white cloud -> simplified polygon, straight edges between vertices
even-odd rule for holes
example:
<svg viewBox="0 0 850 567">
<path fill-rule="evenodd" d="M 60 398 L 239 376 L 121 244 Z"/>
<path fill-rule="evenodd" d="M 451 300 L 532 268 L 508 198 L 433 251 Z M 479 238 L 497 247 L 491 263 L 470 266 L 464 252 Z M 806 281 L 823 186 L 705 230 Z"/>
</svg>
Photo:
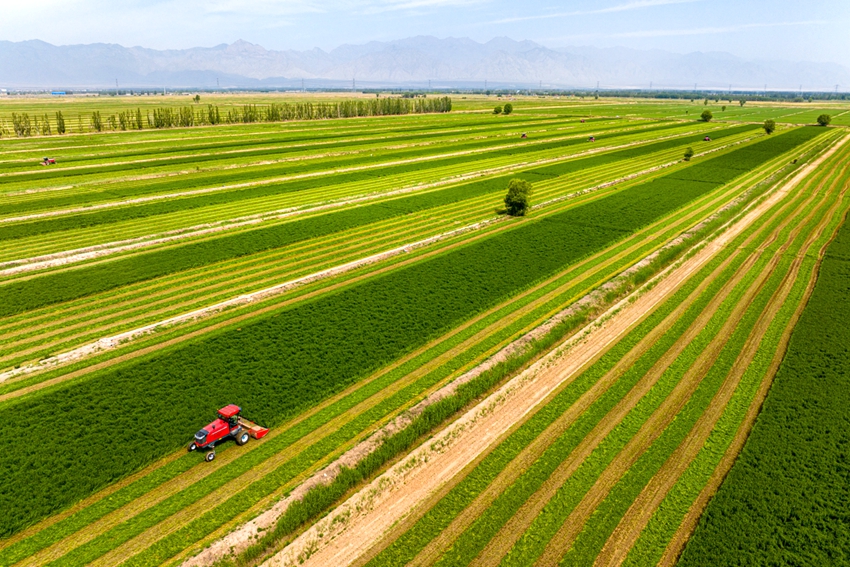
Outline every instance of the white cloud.
<svg viewBox="0 0 850 567">
<path fill-rule="evenodd" d="M 700 2 L 704 0 L 637 0 L 608 7 L 590 10 L 582 10 L 567 12 L 561 12 L 506 18 L 485 23 L 485 25 L 494 24 L 514 23 L 518 22 L 553 18 L 568 17 L 599 14 L 614 13 L 660 6 Z"/>
<path fill-rule="evenodd" d="M 834 23 L 822 20 L 808 20 L 792 22 L 769 22 L 742 24 L 727 26 L 705 27 L 694 28 L 642 30 L 625 32 L 581 34 L 541 40 L 546 41 L 568 40 L 602 38 L 646 38 L 725 34 L 745 31 L 751 29 L 819 25 Z"/>
</svg>

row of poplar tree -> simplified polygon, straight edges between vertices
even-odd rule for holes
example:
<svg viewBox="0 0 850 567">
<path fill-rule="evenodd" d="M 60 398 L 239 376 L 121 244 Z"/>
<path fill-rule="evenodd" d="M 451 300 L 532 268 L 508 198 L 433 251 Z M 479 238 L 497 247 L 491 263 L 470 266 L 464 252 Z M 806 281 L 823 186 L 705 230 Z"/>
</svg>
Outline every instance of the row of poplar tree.
<svg viewBox="0 0 850 567">
<path fill-rule="evenodd" d="M 223 111 L 217 105 L 172 107 L 161 107 L 148 110 L 143 114 L 141 108 L 105 115 L 96 110 L 85 118 L 79 114 L 76 126 L 76 132 L 116 130 L 134 130 L 185 127 L 201 125 L 232 124 L 357 117 L 410 114 L 415 113 L 443 113 L 451 111 L 452 105 L 451 97 L 413 99 L 397 98 L 383 98 L 322 102 L 274 103 L 267 105 L 248 104 L 229 108 Z M 23 137 L 38 135 L 64 134 L 70 131 L 62 111 L 56 111 L 54 121 L 47 114 L 31 116 L 27 113 L 12 113 L 10 125 L 6 119 L 0 121 L 0 135 Z"/>
</svg>

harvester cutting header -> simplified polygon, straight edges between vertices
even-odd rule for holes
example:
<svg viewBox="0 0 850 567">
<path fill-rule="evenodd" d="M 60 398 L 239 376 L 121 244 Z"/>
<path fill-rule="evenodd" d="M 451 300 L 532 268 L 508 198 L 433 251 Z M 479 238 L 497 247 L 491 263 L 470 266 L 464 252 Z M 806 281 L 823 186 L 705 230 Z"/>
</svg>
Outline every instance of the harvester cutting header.
<svg viewBox="0 0 850 567">
<path fill-rule="evenodd" d="M 259 426 L 241 415 L 242 408 L 231 403 L 218 411 L 218 418 L 197 432 L 194 437 L 194 441 L 188 447 L 188 451 L 203 450 L 208 451 L 205 457 L 206 462 L 212 461 L 215 457 L 215 445 L 223 441 L 234 439 L 238 445 L 245 445 L 251 438 L 260 439 L 268 433 L 270 429 Z"/>
</svg>

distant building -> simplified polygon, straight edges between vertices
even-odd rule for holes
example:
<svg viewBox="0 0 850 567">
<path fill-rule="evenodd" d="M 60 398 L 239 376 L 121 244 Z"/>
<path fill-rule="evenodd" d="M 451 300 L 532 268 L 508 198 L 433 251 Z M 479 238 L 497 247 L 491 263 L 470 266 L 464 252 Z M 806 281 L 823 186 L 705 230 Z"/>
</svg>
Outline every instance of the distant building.
<svg viewBox="0 0 850 567">
<path fill-rule="evenodd" d="M 7 89 L 0 89 L 0 96 L 4 96 L 8 95 L 8 93 Z"/>
<path fill-rule="evenodd" d="M 64 91 L 53 91 L 52 90 L 51 95 L 66 95 L 66 92 Z"/>
</svg>

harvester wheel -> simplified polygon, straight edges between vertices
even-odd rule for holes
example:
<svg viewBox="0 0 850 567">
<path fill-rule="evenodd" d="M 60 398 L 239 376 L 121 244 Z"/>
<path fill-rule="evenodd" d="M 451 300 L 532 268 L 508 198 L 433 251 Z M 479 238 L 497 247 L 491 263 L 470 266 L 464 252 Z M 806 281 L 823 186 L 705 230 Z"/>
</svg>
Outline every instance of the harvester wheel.
<svg viewBox="0 0 850 567">
<path fill-rule="evenodd" d="M 238 436 L 237 439 L 237 444 L 241 446 L 246 444 L 250 440 L 250 436 L 248 432 L 244 432 Z"/>
<path fill-rule="evenodd" d="M 215 453 L 214 451 L 210 451 L 205 455 L 205 459 L 208 463 L 209 462 L 213 461 L 215 457 Z"/>
<path fill-rule="evenodd" d="M 197 447 L 196 443 L 192 442 L 188 447 L 188 451 L 191 452 L 197 449 Z"/>
</svg>

